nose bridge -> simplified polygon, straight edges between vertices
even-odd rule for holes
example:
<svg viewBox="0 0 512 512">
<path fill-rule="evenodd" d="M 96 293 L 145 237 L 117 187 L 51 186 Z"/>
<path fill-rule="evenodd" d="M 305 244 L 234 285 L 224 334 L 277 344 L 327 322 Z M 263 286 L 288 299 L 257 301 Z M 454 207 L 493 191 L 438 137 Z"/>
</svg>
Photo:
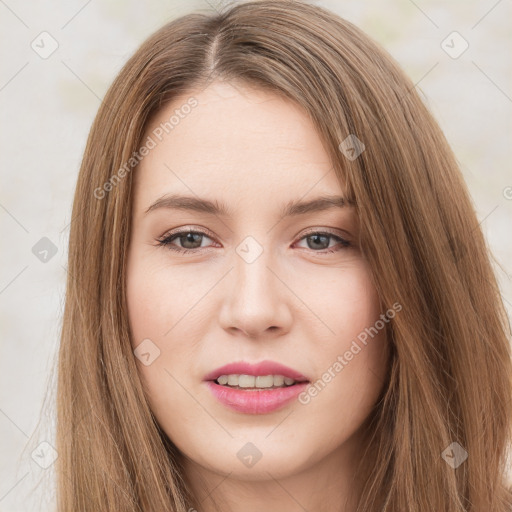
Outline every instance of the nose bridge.
<svg viewBox="0 0 512 512">
<path fill-rule="evenodd" d="M 236 282 L 234 287 L 236 296 L 248 306 L 252 303 L 261 310 L 264 305 L 268 304 L 270 305 L 275 298 L 275 284 L 273 280 L 274 277 L 268 267 L 271 267 L 272 263 L 271 251 L 267 248 L 264 249 L 262 245 L 251 237 L 247 237 L 236 249 L 235 266 L 234 278 Z"/>
<path fill-rule="evenodd" d="M 237 328 L 244 331 L 250 335 L 261 333 L 270 327 L 283 327 L 288 317 L 286 304 L 284 304 L 285 296 L 282 289 L 283 285 L 271 269 L 276 266 L 271 250 L 265 247 L 252 237 L 247 237 L 237 247 L 233 256 L 233 264 L 234 268 L 231 274 L 231 285 L 229 289 L 229 295 L 225 299 L 222 318 L 223 327 Z"/>
</svg>

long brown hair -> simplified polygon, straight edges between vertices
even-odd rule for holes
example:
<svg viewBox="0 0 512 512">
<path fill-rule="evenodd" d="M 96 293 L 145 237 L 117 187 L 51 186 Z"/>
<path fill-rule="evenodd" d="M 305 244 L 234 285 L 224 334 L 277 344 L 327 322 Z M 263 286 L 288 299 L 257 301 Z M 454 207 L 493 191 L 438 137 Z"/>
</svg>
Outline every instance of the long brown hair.
<svg viewBox="0 0 512 512">
<path fill-rule="evenodd" d="M 399 302 L 404 309 L 388 324 L 387 333 L 392 352 L 388 381 L 368 425 L 369 440 L 362 458 L 372 461 L 358 511 L 409 512 L 441 511 L 504 512 L 512 502 L 506 479 L 506 463 L 510 439 L 512 378 L 509 323 L 474 209 L 454 156 L 436 122 L 421 101 L 414 86 L 391 57 L 359 29 L 325 9 L 299 1 L 265 0 L 238 4 L 218 14 L 192 13 L 169 23 L 150 37 L 128 61 L 106 94 L 90 132 L 77 183 L 70 230 L 68 275 L 58 368 L 57 422 L 57 487 L 59 511 L 187 511 L 194 499 L 183 476 L 180 454 L 155 421 L 139 378 L 131 346 L 125 291 L 126 256 L 130 233 L 134 162 L 126 166 L 141 147 L 148 121 L 167 101 L 218 79 L 264 88 L 298 103 L 312 118 L 332 160 L 334 171 L 357 208 L 361 229 L 361 247 L 384 307 Z M 365 145 L 357 159 L 346 153 L 344 141 L 355 136 Z M 468 456 L 458 467 L 449 463 L 456 453 Z"/>
</svg>

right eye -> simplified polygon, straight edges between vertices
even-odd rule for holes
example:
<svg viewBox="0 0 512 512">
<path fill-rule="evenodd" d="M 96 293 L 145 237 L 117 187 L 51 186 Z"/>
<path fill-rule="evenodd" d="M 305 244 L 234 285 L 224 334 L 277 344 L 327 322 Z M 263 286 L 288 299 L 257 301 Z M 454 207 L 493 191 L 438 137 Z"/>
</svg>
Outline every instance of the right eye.
<svg viewBox="0 0 512 512">
<path fill-rule="evenodd" d="M 187 230 L 174 231 L 166 235 L 161 239 L 158 240 L 158 245 L 166 247 L 171 250 L 181 253 L 186 253 L 195 252 L 204 247 L 202 243 L 205 238 L 209 238 L 206 233 L 198 230 L 187 229 Z M 181 247 L 173 243 L 177 239 L 181 245 Z"/>
</svg>

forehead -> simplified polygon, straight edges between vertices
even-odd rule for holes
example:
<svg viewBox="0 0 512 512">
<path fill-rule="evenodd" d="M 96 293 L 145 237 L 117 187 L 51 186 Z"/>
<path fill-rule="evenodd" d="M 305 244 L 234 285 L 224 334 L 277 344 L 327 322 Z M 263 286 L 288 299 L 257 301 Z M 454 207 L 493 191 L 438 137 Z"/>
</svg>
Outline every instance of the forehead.
<svg viewBox="0 0 512 512">
<path fill-rule="evenodd" d="M 175 99 L 160 110 L 151 120 L 143 140 L 152 139 L 154 146 L 143 159 L 135 171 L 136 195 L 142 206 L 163 193 L 174 192 L 203 195 L 209 192 L 223 197 L 226 202 L 248 203 L 259 196 L 274 201 L 281 197 L 281 203 L 311 191 L 314 195 L 330 193 L 343 193 L 332 169 L 332 163 L 311 120 L 303 109 L 295 103 L 269 91 L 223 82 L 215 82 L 203 90 L 194 90 Z"/>
</svg>

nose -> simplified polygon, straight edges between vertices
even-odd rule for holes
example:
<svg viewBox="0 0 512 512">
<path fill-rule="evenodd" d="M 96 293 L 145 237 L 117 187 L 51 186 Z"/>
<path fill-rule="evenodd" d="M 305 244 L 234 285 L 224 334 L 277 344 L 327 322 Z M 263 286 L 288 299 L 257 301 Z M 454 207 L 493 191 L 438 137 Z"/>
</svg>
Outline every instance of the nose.
<svg viewBox="0 0 512 512">
<path fill-rule="evenodd" d="M 292 295 L 286 284 L 285 276 L 276 269 L 275 263 L 268 258 L 265 251 L 254 261 L 249 263 L 237 254 L 234 255 L 234 268 L 226 278 L 225 295 L 222 303 L 219 320 L 223 328 L 233 334 L 242 332 L 246 337 L 253 338 L 275 336 L 279 336 L 290 329 L 292 317 L 289 301 Z"/>
</svg>

